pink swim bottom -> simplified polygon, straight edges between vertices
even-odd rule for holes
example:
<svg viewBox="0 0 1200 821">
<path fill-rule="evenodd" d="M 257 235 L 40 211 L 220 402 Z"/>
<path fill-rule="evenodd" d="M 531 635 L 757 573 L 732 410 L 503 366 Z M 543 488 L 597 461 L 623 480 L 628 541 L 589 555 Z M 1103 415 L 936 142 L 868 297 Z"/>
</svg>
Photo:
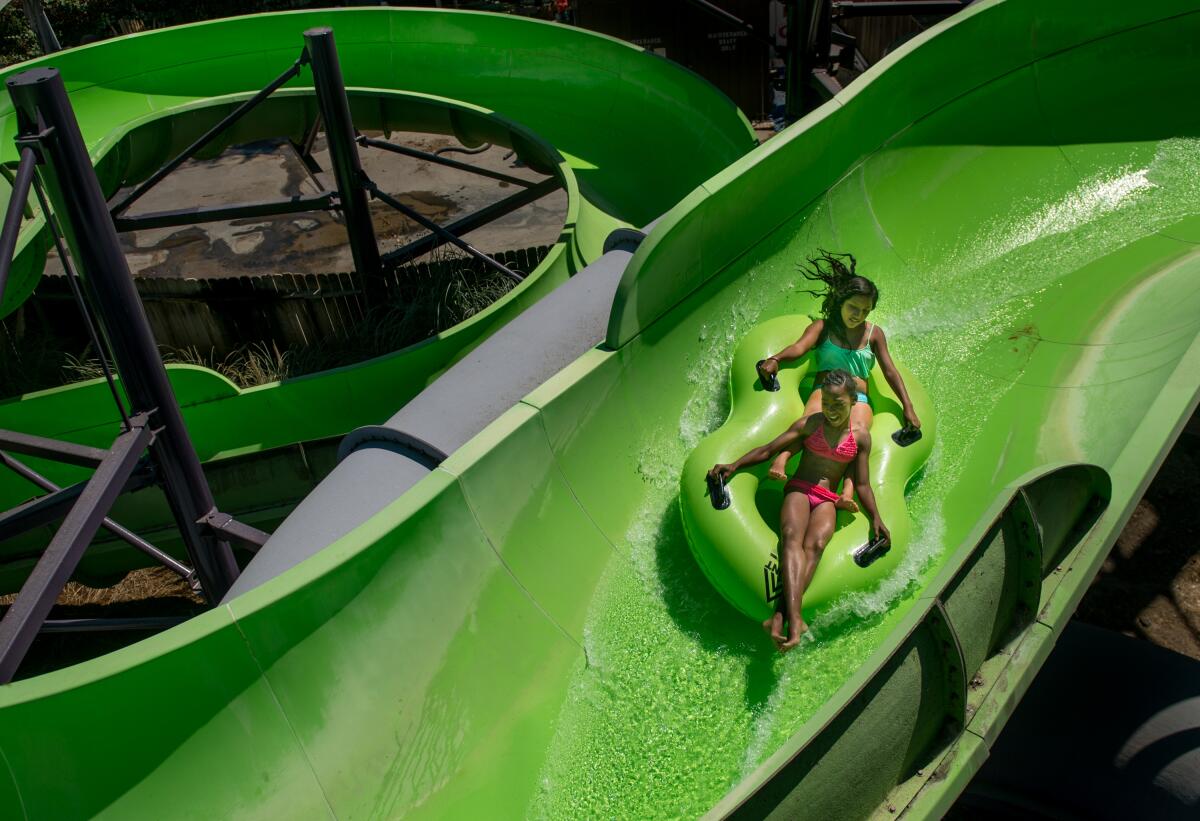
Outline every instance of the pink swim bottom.
<svg viewBox="0 0 1200 821">
<path fill-rule="evenodd" d="M 840 500 L 838 494 L 822 486 L 804 480 L 794 479 L 785 484 L 785 493 L 796 491 L 804 493 L 810 502 L 810 509 L 815 508 L 820 504 L 828 502 L 832 503 Z"/>
</svg>

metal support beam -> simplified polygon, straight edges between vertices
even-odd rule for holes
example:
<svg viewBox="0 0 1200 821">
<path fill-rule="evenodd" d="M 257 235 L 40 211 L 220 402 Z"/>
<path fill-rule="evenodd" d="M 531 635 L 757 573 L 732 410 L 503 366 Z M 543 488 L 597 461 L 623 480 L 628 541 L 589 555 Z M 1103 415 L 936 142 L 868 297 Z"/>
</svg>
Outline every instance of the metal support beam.
<svg viewBox="0 0 1200 821">
<path fill-rule="evenodd" d="M 241 104 L 192 143 L 173 159 L 167 163 L 111 208 L 110 213 L 114 216 L 119 215 L 165 177 L 193 156 L 233 123 L 255 107 L 298 74 L 307 61 L 307 52 L 302 52 L 301 56 L 285 71 L 263 89 Z"/>
<path fill-rule="evenodd" d="M 531 187 L 537 184 L 536 182 L 473 165 L 432 153 L 393 143 L 383 140 L 360 135 L 357 139 L 358 143 L 364 146 L 383 150 L 409 157 L 423 160 L 477 175 L 523 187 Z"/>
<path fill-rule="evenodd" d="M 798 120 L 808 111 L 811 100 L 809 89 L 809 78 L 814 65 L 810 54 L 812 18 L 818 4 L 827 0 L 790 0 L 787 7 L 787 44 L 785 118 L 789 124 Z"/>
<path fill-rule="evenodd" d="M 131 428 L 120 435 L 114 443 L 109 455 L 86 484 L 77 503 L 70 511 L 0 623 L 0 684 L 11 682 L 20 663 L 43 624 L 59 593 L 71 575 L 113 503 L 133 474 L 144 451 L 154 439 L 147 414 L 143 413 L 131 419 Z"/>
<path fill-rule="evenodd" d="M 253 527 L 237 521 L 230 515 L 214 509 L 199 522 L 220 536 L 239 542 L 252 552 L 257 552 L 268 540 L 270 534 Z"/>
<path fill-rule="evenodd" d="M 22 0 L 22 4 L 25 15 L 30 26 L 33 30 L 43 54 L 48 54 L 60 51 L 62 47 L 46 15 L 42 0 Z"/>
<path fill-rule="evenodd" d="M 114 222 L 117 231 L 121 232 L 240 219 L 248 219 L 292 213 L 329 210 L 336 206 L 332 192 L 315 196 L 303 197 L 299 196 L 288 199 L 226 206 L 184 208 L 125 217 L 115 217 Z"/>
<path fill-rule="evenodd" d="M 161 616 L 159 617 L 96 618 L 45 620 L 39 632 L 43 634 L 55 634 L 89 632 L 134 631 L 161 631 L 179 625 L 188 619 L 183 616 Z"/>
<path fill-rule="evenodd" d="M 51 523 L 63 517 L 85 489 L 87 482 L 80 482 L 63 488 L 59 488 L 44 496 L 38 497 L 0 513 L 0 541 L 11 538 L 34 528 Z M 147 469 L 135 473 L 123 489 L 127 491 L 139 490 L 153 483 L 152 473 Z"/>
<path fill-rule="evenodd" d="M 817 69 L 812 72 L 813 83 L 820 93 L 824 95 L 824 99 L 830 99 L 843 90 L 843 87 L 834 75 L 825 69 Z"/>
<path fill-rule="evenodd" d="M 377 241 L 364 188 L 365 176 L 362 170 L 348 101 L 331 27 L 320 27 L 305 31 L 304 36 L 313 74 L 313 80 L 339 197 L 339 206 L 344 217 L 353 259 L 368 304 L 382 304 L 386 293 Z"/>
<path fill-rule="evenodd" d="M 150 413 L 151 424 L 159 431 L 150 450 L 172 511 L 207 596 L 215 602 L 225 595 L 239 571 L 229 545 L 212 537 L 195 523 L 216 506 L 160 357 L 146 314 L 136 291 L 110 215 L 58 71 L 51 68 L 37 68 L 9 77 L 6 82 L 13 99 L 19 136 L 38 139 L 45 162 L 38 169 L 73 256 L 97 306 L 102 331 L 110 343 L 125 392 L 134 409 Z"/>
<path fill-rule="evenodd" d="M 371 181 L 368 188 L 374 196 L 419 224 L 423 227 L 443 237 L 445 241 L 458 247 L 470 255 L 518 283 L 525 277 L 510 269 L 502 263 L 479 250 L 451 232 L 446 228 L 430 220 L 423 215 L 382 191 Z"/>
<path fill-rule="evenodd" d="M 444 233 L 432 233 L 418 239 L 396 250 L 383 255 L 382 260 L 391 265 L 402 265 L 449 242 L 447 234 L 459 237 L 510 213 L 559 189 L 561 184 L 555 179 L 548 179 L 531 188 L 526 189 L 443 226 Z"/>
<path fill-rule="evenodd" d="M 0 449 L 63 463 L 92 468 L 101 464 L 108 454 L 106 450 L 48 438 L 6 430 L 0 430 Z"/>
<path fill-rule="evenodd" d="M 2 300 L 11 268 L 20 226 L 26 209 L 28 196 L 33 180 L 37 159 L 35 151 L 29 147 L 22 147 L 20 151 L 20 160 L 14 177 L 2 228 L 0 228 L 0 300 Z"/>
<path fill-rule="evenodd" d="M 303 149 L 303 146 L 289 140 L 286 144 L 304 168 L 310 181 L 321 191 L 326 191 L 325 186 L 318 176 L 323 170 L 310 153 L 306 153 Z"/>
<path fill-rule="evenodd" d="M 194 587 L 198 584 L 194 571 L 168 554 L 113 520 L 106 517 L 101 525 L 111 533 L 173 571 Z M 23 463 L 0 450 L 0 463 L 12 470 L 23 478 L 47 492 L 53 494 L 63 489 Z"/>
<path fill-rule="evenodd" d="M 862 0 L 833 0 L 833 13 L 842 18 L 859 17 L 922 15 L 949 15 L 964 9 L 965 3 L 960 0 L 890 0 L 886 2 L 862 2 Z"/>
<path fill-rule="evenodd" d="M 750 36 L 765 45 L 774 47 L 775 43 L 773 38 L 759 31 L 751 24 L 707 0 L 686 0 L 689 4 L 703 11 L 727 24 L 745 32 Z"/>
</svg>

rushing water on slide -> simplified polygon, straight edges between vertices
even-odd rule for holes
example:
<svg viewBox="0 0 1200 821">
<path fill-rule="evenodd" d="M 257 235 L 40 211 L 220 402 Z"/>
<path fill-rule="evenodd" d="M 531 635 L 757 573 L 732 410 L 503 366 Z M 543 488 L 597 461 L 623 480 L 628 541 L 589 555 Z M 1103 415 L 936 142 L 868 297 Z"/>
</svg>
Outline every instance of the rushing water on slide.
<svg viewBox="0 0 1200 821">
<path fill-rule="evenodd" d="M 929 577 L 945 549 L 940 501 L 960 476 L 997 397 L 963 384 L 982 348 L 1063 275 L 1196 212 L 1200 198 L 1200 140 L 1173 139 L 1158 144 L 1150 162 L 1112 169 L 1088 178 L 1052 201 L 1032 201 L 965 236 L 951 259 L 906 261 L 919 276 L 876 270 L 884 295 L 876 317 L 889 334 L 893 354 L 923 382 L 939 415 L 938 441 L 922 478 L 908 493 L 915 539 L 897 572 L 877 590 L 844 598 L 811 621 L 813 638 L 785 657 L 777 654 L 757 625 L 727 606 L 703 578 L 684 540 L 677 500 L 678 475 L 691 448 L 726 419 L 728 367 L 736 344 L 751 327 L 776 313 L 814 310 L 812 301 L 798 293 L 795 263 L 819 247 L 843 251 L 836 236 L 811 227 L 830 223 L 819 210 L 800 228 L 784 249 L 751 266 L 722 310 L 707 317 L 688 371 L 690 394 L 683 413 L 642 444 L 643 504 L 620 549 L 630 560 L 612 562 L 595 592 L 586 629 L 587 665 L 575 673 L 530 815 L 542 818 L 694 817 L 702 814 L 792 735 L 872 653 Z"/>
</svg>

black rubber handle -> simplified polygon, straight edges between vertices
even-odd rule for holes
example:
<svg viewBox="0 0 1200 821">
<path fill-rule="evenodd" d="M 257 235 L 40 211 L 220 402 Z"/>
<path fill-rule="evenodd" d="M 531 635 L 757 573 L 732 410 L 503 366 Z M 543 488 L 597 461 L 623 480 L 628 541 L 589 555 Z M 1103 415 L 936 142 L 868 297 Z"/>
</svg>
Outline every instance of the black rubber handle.
<svg viewBox="0 0 1200 821">
<path fill-rule="evenodd" d="M 860 567 L 865 568 L 889 552 L 891 545 L 889 540 L 882 536 L 878 536 L 855 550 L 852 555 L 855 563 Z"/>
<path fill-rule="evenodd" d="M 728 489 L 723 479 L 719 476 L 709 474 L 706 478 L 711 503 L 716 510 L 724 510 L 731 506 L 731 496 Z"/>
<path fill-rule="evenodd" d="M 906 426 L 892 433 L 893 440 L 901 447 L 906 447 L 911 445 L 920 440 L 923 436 L 921 429 L 909 426 Z"/>
<path fill-rule="evenodd" d="M 780 390 L 780 384 L 776 374 L 766 374 L 764 379 L 764 374 L 762 370 L 762 366 L 766 359 L 757 361 L 756 366 L 757 374 L 764 389 L 770 392 L 776 392 Z"/>
</svg>

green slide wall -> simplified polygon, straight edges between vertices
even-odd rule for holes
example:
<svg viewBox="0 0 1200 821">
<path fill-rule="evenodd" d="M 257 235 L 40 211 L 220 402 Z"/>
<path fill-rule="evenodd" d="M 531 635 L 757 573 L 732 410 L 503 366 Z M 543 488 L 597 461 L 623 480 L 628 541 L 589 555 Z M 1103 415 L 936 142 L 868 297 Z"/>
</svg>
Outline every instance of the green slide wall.
<svg viewBox="0 0 1200 821">
<path fill-rule="evenodd" d="M 558 176 L 570 198 L 563 233 L 541 265 L 520 285 L 486 310 L 422 343 L 360 364 L 245 390 L 204 369 L 172 366 L 170 375 L 198 452 L 208 462 L 342 435 L 354 427 L 382 422 L 466 351 L 602 253 L 604 239 L 615 227 L 643 225 L 669 208 L 692 187 L 757 144 L 746 119 L 724 95 L 687 70 L 627 43 L 585 31 L 520 18 L 476 13 L 377 8 L 259 15 L 147 32 L 60 53 L 8 69 L 0 77 L 44 63 L 60 69 L 106 191 L 148 176 L 233 106 L 272 80 L 300 54 L 303 30 L 320 25 L 333 26 L 346 83 L 354 99 L 356 123 L 365 128 L 395 124 L 456 134 L 469 145 L 489 139 L 520 148 L 523 156 L 540 158 Z M 110 444 L 118 421 L 105 385 L 97 380 L 0 402 L 0 427 L 101 446 Z M 228 134 L 229 141 L 285 133 L 299 138 L 315 113 L 306 70 Z M 40 273 L 47 232 L 40 216 L 25 222 L 4 303 L 10 309 L 27 296 Z M 114 518 L 178 553 L 165 506 L 153 495 L 121 499 Z M 84 559 L 83 570 L 103 581 L 146 560 L 116 540 L 106 539 Z M 217 499 L 260 527 L 273 528 L 281 500 L 266 486 L 261 498 Z M 15 160 L 15 118 L 7 94 L 0 103 L 0 161 Z M 0 499 L 13 505 L 29 496 L 28 483 L 9 473 L 0 477 Z M 32 459 L 30 465 L 62 485 L 87 474 L 71 467 Z M 1 555 L 30 555 L 46 540 L 42 532 L 6 543 Z M 0 590 L 12 591 L 28 571 L 28 561 L 0 569 Z M 0 180 L 0 206 L 6 205 L 6 183 Z"/>
</svg>

